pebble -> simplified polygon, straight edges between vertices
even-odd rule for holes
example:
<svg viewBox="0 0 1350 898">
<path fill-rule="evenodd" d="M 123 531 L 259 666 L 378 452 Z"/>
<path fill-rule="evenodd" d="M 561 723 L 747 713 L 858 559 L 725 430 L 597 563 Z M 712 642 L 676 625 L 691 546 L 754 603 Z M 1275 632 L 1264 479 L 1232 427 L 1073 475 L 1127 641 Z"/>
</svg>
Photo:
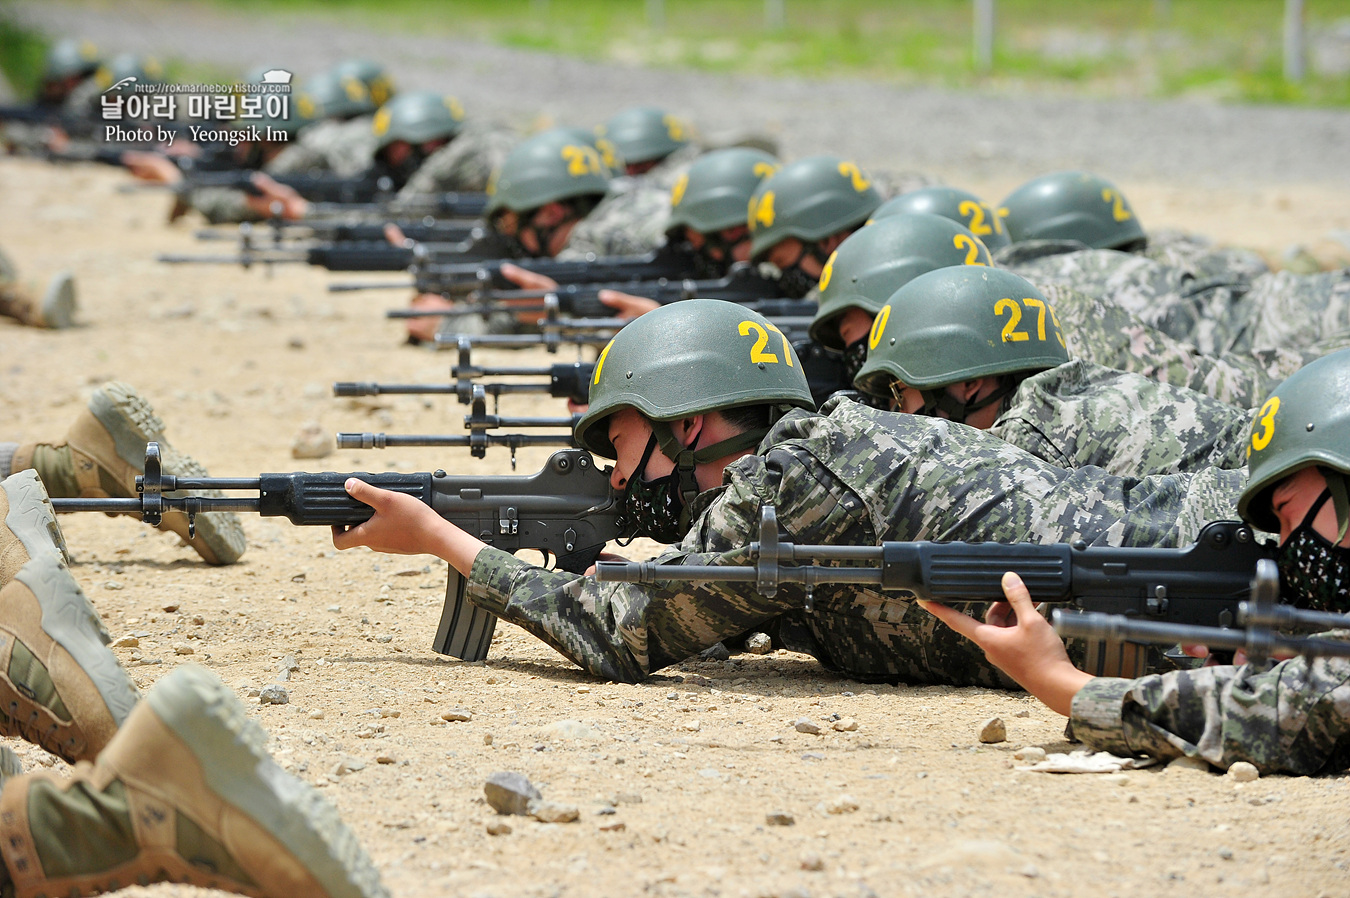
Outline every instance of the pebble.
<svg viewBox="0 0 1350 898">
<path fill-rule="evenodd" d="M 1194 770 L 1206 772 L 1210 772 L 1210 765 L 1202 759 L 1183 756 L 1174 759 L 1166 765 L 1166 770 Z"/>
<path fill-rule="evenodd" d="M 767 634 L 760 632 L 756 632 L 746 638 L 744 644 L 746 652 L 757 655 L 767 655 L 772 649 L 772 640 Z"/>
<path fill-rule="evenodd" d="M 279 669 L 283 671 L 298 671 L 299 665 L 294 656 L 288 654 L 281 659 L 279 663 Z"/>
<path fill-rule="evenodd" d="M 598 827 L 599 831 L 606 832 L 622 832 L 626 830 L 626 824 L 621 821 L 614 822 L 603 824 Z"/>
<path fill-rule="evenodd" d="M 344 757 L 334 765 L 331 771 L 332 775 L 337 776 L 341 776 L 362 770 L 367 766 L 366 761 L 356 758 L 348 757 Z"/>
<path fill-rule="evenodd" d="M 529 804 L 529 815 L 542 823 L 569 823 L 577 821 L 580 816 L 579 809 L 574 806 L 558 804 L 546 801 L 534 801 Z"/>
<path fill-rule="evenodd" d="M 312 459 L 323 458 L 334 452 L 333 439 L 321 426 L 318 422 L 312 422 L 305 423 L 294 439 L 291 448 L 292 457 L 298 459 Z"/>
<path fill-rule="evenodd" d="M 175 603 L 169 603 L 162 606 L 162 610 L 168 613 L 176 612 L 179 608 L 179 604 Z"/>
<path fill-rule="evenodd" d="M 389 765 L 397 763 L 397 759 L 394 755 L 386 753 L 376 754 L 376 759 L 377 764 L 385 765 Z"/>
<path fill-rule="evenodd" d="M 178 655 L 191 655 L 195 653 L 194 647 L 186 643 L 178 643 L 174 645 L 174 652 Z"/>
<path fill-rule="evenodd" d="M 772 826 L 788 826 L 795 825 L 795 818 L 791 813 L 780 811 L 777 811 L 766 814 L 766 824 Z"/>
<path fill-rule="evenodd" d="M 836 721 L 832 725 L 833 730 L 841 732 L 852 732 L 857 730 L 859 725 L 853 718 L 846 717 Z"/>
<path fill-rule="evenodd" d="M 505 771 L 492 773 L 487 779 L 484 786 L 485 797 L 488 803 L 498 814 L 507 815 L 515 814 L 519 815 L 528 814 L 530 803 L 542 800 L 542 795 L 523 774 Z"/>
<path fill-rule="evenodd" d="M 486 833 L 493 836 L 508 835 L 512 833 L 512 828 L 507 822 L 496 820 L 492 820 L 486 823 Z"/>
<path fill-rule="evenodd" d="M 611 804 L 617 805 L 628 804 L 641 804 L 643 801 L 641 794 L 630 792 L 620 792 L 612 796 L 611 800 Z"/>
<path fill-rule="evenodd" d="M 320 709 L 316 709 L 309 712 L 308 719 L 315 720 L 322 720 L 325 716 L 325 712 Z"/>
<path fill-rule="evenodd" d="M 203 615 L 198 614 L 193 616 L 192 621 L 191 621 L 193 625 L 201 626 L 205 623 L 205 619 Z"/>
<path fill-rule="evenodd" d="M 108 590 L 121 590 L 125 587 L 122 583 L 112 580 L 104 582 L 103 587 Z"/>
<path fill-rule="evenodd" d="M 811 852 L 803 855 L 800 860 L 800 868 L 805 871 L 819 872 L 823 870 L 825 866 L 823 858 L 817 853 Z"/>
<path fill-rule="evenodd" d="M 1227 775 L 1233 778 L 1235 781 L 1244 783 L 1254 781 L 1258 779 L 1260 775 L 1258 769 L 1251 763 L 1244 761 L 1238 761 L 1231 764 L 1227 771 Z"/>
<path fill-rule="evenodd" d="M 726 661 L 730 659 L 730 653 L 723 643 L 718 642 L 698 654 L 701 661 Z"/>
<path fill-rule="evenodd" d="M 444 712 L 440 715 L 440 719 L 451 722 L 466 722 L 472 720 L 472 712 L 463 708 L 454 708 Z"/>
<path fill-rule="evenodd" d="M 824 803 L 824 807 L 827 813 L 833 815 L 838 815 L 856 812 L 859 808 L 858 802 L 848 794 L 842 794 Z"/>
<path fill-rule="evenodd" d="M 824 732 L 820 724 L 806 717 L 801 717 L 796 720 L 793 725 L 796 731 L 807 734 L 816 735 L 820 735 Z"/>
<path fill-rule="evenodd" d="M 1020 760 L 1032 763 L 1036 763 L 1045 760 L 1047 755 L 1045 749 L 1037 746 L 1027 746 L 1017 750 L 1014 754 L 1014 758 Z"/>
<path fill-rule="evenodd" d="M 681 729 L 690 732 L 698 732 L 701 728 L 701 722 L 696 719 L 695 720 L 682 724 Z"/>
<path fill-rule="evenodd" d="M 133 635 L 128 635 L 119 638 L 111 643 L 111 648 L 135 648 L 139 646 L 139 639 Z"/>
<path fill-rule="evenodd" d="M 978 738 L 981 743 L 989 744 L 1005 742 L 1007 738 L 1006 724 L 1000 717 L 992 717 L 983 722 L 980 728 Z"/>
<path fill-rule="evenodd" d="M 265 704 L 275 704 L 277 705 L 288 704 L 290 700 L 288 692 L 283 686 L 272 684 L 262 688 L 259 692 L 259 702 Z"/>
</svg>

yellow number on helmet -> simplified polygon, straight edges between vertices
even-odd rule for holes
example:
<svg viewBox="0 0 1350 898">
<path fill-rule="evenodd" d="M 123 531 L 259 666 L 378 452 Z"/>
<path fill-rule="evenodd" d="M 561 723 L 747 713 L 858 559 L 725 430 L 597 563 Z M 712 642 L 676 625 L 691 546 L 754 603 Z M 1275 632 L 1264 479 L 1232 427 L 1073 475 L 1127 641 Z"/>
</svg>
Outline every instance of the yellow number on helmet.
<svg viewBox="0 0 1350 898">
<path fill-rule="evenodd" d="M 568 164 L 568 174 L 572 177 L 582 177 L 588 174 L 599 174 L 602 170 L 599 156 L 593 147 L 569 145 L 562 148 L 561 156 Z"/>
<path fill-rule="evenodd" d="M 443 100 L 444 104 L 451 115 L 456 121 L 462 120 L 465 114 L 463 107 L 456 97 L 446 95 Z"/>
<path fill-rule="evenodd" d="M 821 273 L 818 284 L 819 291 L 823 292 L 827 289 L 832 276 L 833 265 L 837 256 L 837 250 L 831 253 L 824 266 Z"/>
<path fill-rule="evenodd" d="M 368 93 L 363 83 L 350 75 L 342 79 L 342 86 L 348 98 L 354 102 L 362 102 L 368 98 Z"/>
<path fill-rule="evenodd" d="M 752 172 L 757 178 L 762 179 L 772 176 L 780 167 L 779 165 L 767 162 L 757 162 L 753 167 Z"/>
<path fill-rule="evenodd" d="M 774 191 L 767 191 L 757 199 L 753 195 L 749 201 L 748 216 L 748 224 L 751 230 L 755 230 L 758 226 L 771 227 L 775 219 L 774 200 Z"/>
<path fill-rule="evenodd" d="M 679 178 L 673 187 L 671 193 L 671 203 L 672 207 L 678 206 L 681 202 L 687 188 L 689 177 L 687 173 L 683 173 Z"/>
<path fill-rule="evenodd" d="M 686 139 L 686 127 L 682 121 L 673 115 L 667 115 L 663 117 L 663 122 L 666 126 L 669 137 L 673 140 L 679 142 L 684 142 Z"/>
<path fill-rule="evenodd" d="M 311 119 L 316 117 L 316 104 L 311 96 L 307 94 L 302 94 L 298 97 L 296 107 L 301 117 Z M 383 134 L 388 127 L 388 119 L 387 114 L 382 129 L 378 115 L 373 122 L 374 133 L 378 136 Z"/>
<path fill-rule="evenodd" d="M 597 137 L 595 145 L 606 167 L 612 170 L 617 167 L 617 152 L 616 148 L 612 142 L 602 137 Z"/>
<path fill-rule="evenodd" d="M 1273 437 L 1275 429 L 1275 417 L 1280 407 L 1280 397 L 1271 396 L 1262 407 L 1253 428 L 1249 453 L 1253 451 L 1261 451 L 1267 448 Z"/>
<path fill-rule="evenodd" d="M 841 162 L 838 167 L 838 172 L 842 175 L 849 178 L 852 186 L 855 191 L 860 193 L 865 191 L 871 186 L 871 182 L 862 173 L 858 166 L 852 162 Z"/>
<path fill-rule="evenodd" d="M 875 350 L 879 344 L 889 318 L 891 311 L 891 307 L 888 303 L 880 311 L 873 322 L 869 335 L 868 344 L 870 350 Z"/>
<path fill-rule="evenodd" d="M 597 385 L 601 376 L 602 370 L 608 353 L 612 347 L 613 343 L 613 338 L 604 348 L 598 357 L 595 366 L 592 385 Z"/>
<path fill-rule="evenodd" d="M 1125 204 L 1123 196 L 1117 191 L 1106 187 L 1102 192 L 1102 198 L 1104 202 L 1111 204 L 1112 208 L 1112 215 L 1115 221 L 1119 222 L 1126 221 L 1132 218 L 1132 214 Z"/>
<path fill-rule="evenodd" d="M 989 262 L 987 250 L 978 239 L 974 239 L 968 235 L 959 233 L 953 236 L 954 247 L 959 250 L 963 249 L 967 252 L 962 264 L 969 265 L 988 266 Z"/>
</svg>

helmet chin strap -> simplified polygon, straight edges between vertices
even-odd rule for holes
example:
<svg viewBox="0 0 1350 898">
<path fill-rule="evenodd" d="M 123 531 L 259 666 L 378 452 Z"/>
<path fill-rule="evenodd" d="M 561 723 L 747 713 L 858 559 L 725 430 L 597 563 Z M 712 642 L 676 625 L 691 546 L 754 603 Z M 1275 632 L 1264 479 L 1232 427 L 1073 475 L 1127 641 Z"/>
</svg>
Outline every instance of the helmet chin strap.
<svg viewBox="0 0 1350 898">
<path fill-rule="evenodd" d="M 1016 390 L 1018 383 L 1010 378 L 1005 378 L 1004 382 L 988 396 L 969 402 L 962 401 L 950 393 L 944 388 L 919 390 L 925 405 L 916 413 L 933 417 L 939 412 L 949 419 L 964 424 L 972 414 L 997 402 L 1001 401 Z"/>
<path fill-rule="evenodd" d="M 682 446 L 676 437 L 668 421 L 650 421 L 652 431 L 663 454 L 675 462 L 683 504 L 681 526 L 687 526 L 690 506 L 701 491 L 696 481 L 696 465 L 704 464 L 737 452 L 757 447 L 768 432 L 768 428 L 758 428 L 737 434 L 701 449 L 695 449 L 702 432 L 698 434 L 688 447 Z"/>
<path fill-rule="evenodd" d="M 1337 520 L 1337 537 L 1333 544 L 1339 545 L 1350 529 L 1350 477 L 1340 471 L 1319 466 L 1319 470 L 1323 475 L 1330 493 Z"/>
</svg>

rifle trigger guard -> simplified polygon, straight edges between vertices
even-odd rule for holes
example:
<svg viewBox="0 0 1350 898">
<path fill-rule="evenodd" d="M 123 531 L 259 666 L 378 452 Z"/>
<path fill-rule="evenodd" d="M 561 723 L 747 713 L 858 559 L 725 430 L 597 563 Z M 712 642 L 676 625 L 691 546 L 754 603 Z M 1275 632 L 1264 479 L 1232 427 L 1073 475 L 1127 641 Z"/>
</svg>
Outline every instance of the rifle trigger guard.
<svg viewBox="0 0 1350 898">
<path fill-rule="evenodd" d="M 147 442 L 144 466 L 144 475 L 137 478 L 137 488 L 142 494 L 142 521 L 156 526 L 161 523 L 164 509 L 163 492 L 163 480 L 160 447 L 156 441 Z"/>
<path fill-rule="evenodd" d="M 761 508 L 761 521 L 758 545 L 757 574 L 757 589 L 763 596 L 772 598 L 777 593 L 780 575 L 779 566 L 779 533 L 774 506 L 766 505 Z"/>
</svg>

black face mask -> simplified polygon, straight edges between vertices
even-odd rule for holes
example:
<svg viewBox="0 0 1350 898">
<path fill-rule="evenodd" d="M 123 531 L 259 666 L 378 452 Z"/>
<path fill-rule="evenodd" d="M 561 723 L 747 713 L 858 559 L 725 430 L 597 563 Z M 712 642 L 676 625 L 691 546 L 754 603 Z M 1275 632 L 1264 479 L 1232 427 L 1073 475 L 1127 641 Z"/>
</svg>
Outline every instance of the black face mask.
<svg viewBox="0 0 1350 898">
<path fill-rule="evenodd" d="M 1350 612 L 1350 547 L 1338 546 L 1314 530 L 1311 523 L 1332 494 L 1328 488 L 1313 505 L 1301 523 L 1280 546 L 1277 558 L 1281 582 L 1281 600 L 1296 607 L 1329 612 Z"/>
<path fill-rule="evenodd" d="M 867 359 L 867 335 L 846 346 L 843 352 L 841 363 L 841 373 L 847 389 L 853 388 L 854 381 Z"/>
<path fill-rule="evenodd" d="M 623 497 L 629 522 L 634 526 L 634 535 L 645 536 L 666 544 L 679 543 L 687 533 L 688 523 L 685 517 L 685 505 L 680 488 L 678 468 L 665 476 L 649 480 L 643 479 L 643 473 L 651 456 L 657 445 L 657 437 L 652 433 L 640 461 L 630 477 Z"/>
<path fill-rule="evenodd" d="M 785 269 L 781 269 L 779 280 L 780 288 L 785 297 L 796 299 L 804 298 L 818 283 L 818 278 L 811 276 L 801 269 L 799 262 Z"/>
</svg>

